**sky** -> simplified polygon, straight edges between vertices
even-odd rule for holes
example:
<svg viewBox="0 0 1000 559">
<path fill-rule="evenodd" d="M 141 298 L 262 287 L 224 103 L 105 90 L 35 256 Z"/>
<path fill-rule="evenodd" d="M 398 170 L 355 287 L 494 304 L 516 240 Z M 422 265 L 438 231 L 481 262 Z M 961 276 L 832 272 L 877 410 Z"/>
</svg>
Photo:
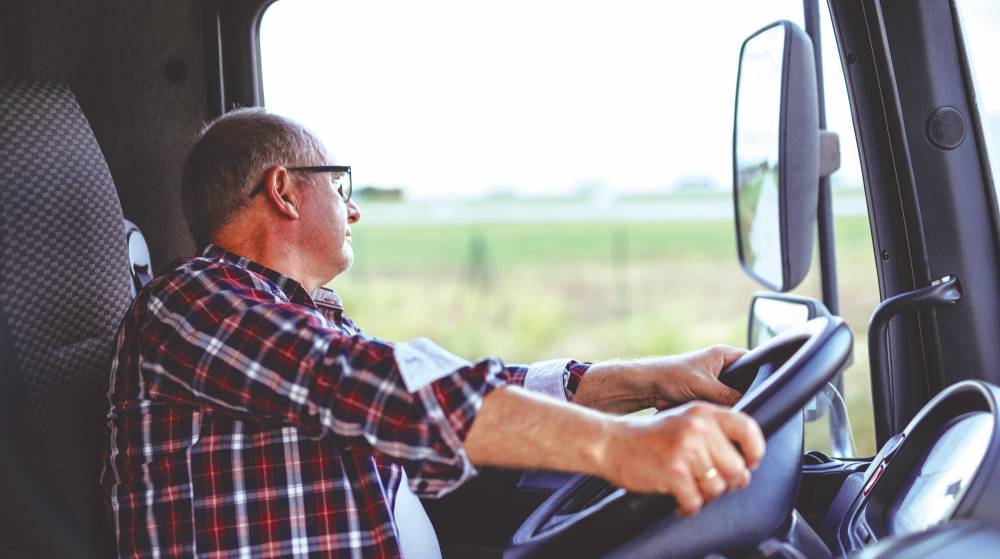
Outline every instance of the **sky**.
<svg viewBox="0 0 1000 559">
<path fill-rule="evenodd" d="M 684 183 L 707 182 L 722 190 L 731 188 L 733 107 L 740 45 L 754 31 L 780 18 L 802 24 L 802 0 L 672 2 L 627 0 L 613 2 L 513 0 L 486 3 L 466 0 L 386 1 L 281 0 L 270 7 L 262 20 L 261 43 L 265 106 L 303 122 L 321 136 L 340 163 L 353 165 L 355 185 L 402 186 L 413 198 L 474 197 L 497 192 L 555 196 L 593 187 L 616 193 L 659 193 Z M 844 165 L 834 178 L 835 184 L 860 187 L 860 172 L 843 75 L 825 5 L 822 1 L 828 127 L 840 134 Z M 989 0 L 959 0 L 964 4 L 988 11 Z"/>
</svg>

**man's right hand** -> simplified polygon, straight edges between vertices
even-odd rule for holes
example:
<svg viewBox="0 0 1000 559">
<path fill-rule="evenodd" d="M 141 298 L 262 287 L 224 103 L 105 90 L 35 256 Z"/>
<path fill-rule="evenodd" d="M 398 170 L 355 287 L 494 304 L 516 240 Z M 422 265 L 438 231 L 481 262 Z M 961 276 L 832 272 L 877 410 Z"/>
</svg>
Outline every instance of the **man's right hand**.
<svg viewBox="0 0 1000 559">
<path fill-rule="evenodd" d="M 473 464 L 530 469 L 543 469 L 582 473 L 602 477 L 620 488 L 643 493 L 669 493 L 677 499 L 679 514 L 694 514 L 705 504 L 728 490 L 745 487 L 764 452 L 764 439 L 758 426 L 749 416 L 714 404 L 693 402 L 656 416 L 634 417 L 615 416 L 571 404 L 562 403 L 513 387 L 503 387 L 487 395 L 464 442 L 467 455 Z"/>
<path fill-rule="evenodd" d="M 678 504 L 678 512 L 683 515 L 694 515 L 703 506 L 727 491 L 743 488 L 750 483 L 750 470 L 756 469 L 763 455 L 765 444 L 760 428 L 749 416 L 717 405 L 705 403 L 691 403 L 666 414 L 648 417 L 617 417 L 608 440 L 601 476 L 618 487 L 640 493 L 668 493 L 674 496 Z"/>
</svg>

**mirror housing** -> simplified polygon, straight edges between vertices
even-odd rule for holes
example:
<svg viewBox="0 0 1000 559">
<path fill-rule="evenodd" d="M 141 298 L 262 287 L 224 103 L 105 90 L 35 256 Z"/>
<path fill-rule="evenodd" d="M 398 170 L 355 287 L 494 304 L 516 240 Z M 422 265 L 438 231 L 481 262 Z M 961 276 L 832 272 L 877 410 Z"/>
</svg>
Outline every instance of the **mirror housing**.
<svg viewBox="0 0 1000 559">
<path fill-rule="evenodd" d="M 835 134 L 819 132 L 818 97 L 813 47 L 810 38 L 796 25 L 787 21 L 778 21 L 758 31 L 745 40 L 741 49 L 734 119 L 733 143 L 734 203 L 738 249 L 741 265 L 750 276 L 769 289 L 786 292 L 800 284 L 810 268 L 817 211 L 818 189 L 821 170 L 829 175 L 839 164 L 839 150 Z"/>
</svg>

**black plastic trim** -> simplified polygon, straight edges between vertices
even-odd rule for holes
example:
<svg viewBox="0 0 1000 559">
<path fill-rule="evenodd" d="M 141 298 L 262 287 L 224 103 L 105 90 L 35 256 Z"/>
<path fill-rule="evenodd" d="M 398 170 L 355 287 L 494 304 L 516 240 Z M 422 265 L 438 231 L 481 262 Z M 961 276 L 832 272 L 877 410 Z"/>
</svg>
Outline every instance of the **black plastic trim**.
<svg viewBox="0 0 1000 559">
<path fill-rule="evenodd" d="M 926 132 L 927 118 L 942 107 L 952 107 L 968 120 L 974 99 L 965 74 L 961 43 L 950 0 L 926 0 L 905 4 L 880 0 L 888 49 L 898 54 L 892 61 L 912 170 L 920 220 L 924 230 L 929 279 L 952 273 L 962 279 L 963 302 L 919 312 L 919 321 L 924 331 L 925 379 L 910 377 L 913 385 L 921 384 L 929 396 L 958 381 L 973 378 L 1000 384 L 1000 344 L 995 343 L 1000 333 L 1000 256 L 996 219 L 996 195 L 986 178 L 977 134 L 966 134 L 965 141 L 953 149 L 941 149 L 931 142 Z M 911 417 L 927 399 L 900 403 Z"/>
<path fill-rule="evenodd" d="M 933 278 L 928 261 L 924 230 L 892 60 L 885 33 L 881 3 L 877 0 L 829 0 L 831 17 L 837 38 L 848 89 L 864 181 L 880 292 L 882 299 L 930 284 Z M 889 367 L 913 379 L 895 394 L 897 407 L 910 417 L 928 400 L 929 392 L 926 380 L 935 350 L 931 345 L 934 338 L 923 323 L 922 312 L 893 321 L 888 330 L 887 342 Z M 876 410 L 887 404 L 875 401 Z"/>
<path fill-rule="evenodd" d="M 821 175 L 818 182 L 817 211 L 817 241 L 822 299 L 824 304 L 831 314 L 839 315 L 839 299 L 835 244 L 834 221 L 830 175 Z M 825 99 L 824 72 L 822 57 L 822 41 L 819 11 L 819 0 L 803 0 L 806 31 L 813 44 L 817 89 L 818 124 L 820 130 L 827 130 Z M 842 380 L 839 376 L 837 380 L 838 389 L 842 389 Z"/>
<path fill-rule="evenodd" d="M 875 412 L 876 443 L 880 448 L 893 435 L 899 432 L 910 416 L 896 405 L 896 393 L 907 379 L 901 370 L 889 367 L 884 341 L 891 319 L 904 313 L 945 304 L 954 304 L 962 299 L 958 278 L 954 276 L 947 276 L 932 285 L 904 293 L 885 299 L 872 314 L 868 329 L 868 341 L 869 361 L 873 401 L 883 403 Z"/>
<path fill-rule="evenodd" d="M 969 412 L 982 411 L 990 413 L 994 420 L 990 444 L 972 481 L 966 489 L 951 519 L 969 518 L 1000 522 L 1000 507 L 995 506 L 1000 500 L 1000 388 L 980 381 L 965 381 L 956 384 L 941 392 L 924 407 L 901 433 L 886 443 L 865 472 L 863 487 L 874 483 L 867 496 L 858 490 L 852 495 L 852 504 L 842 516 L 837 531 L 837 543 L 843 553 L 859 549 L 883 538 L 893 535 L 887 526 L 887 510 L 898 497 L 903 483 L 923 452 L 936 441 L 936 436 L 945 425 L 956 418 Z M 856 527 L 863 523 L 871 533 L 872 538 L 865 542 L 858 536 Z M 883 471 L 877 480 L 872 481 L 881 466 Z"/>
<path fill-rule="evenodd" d="M 208 85 L 209 118 L 213 118 L 236 107 L 251 107 L 264 105 L 261 75 L 259 32 L 262 16 L 275 0 L 212 0 L 205 5 L 206 58 Z M 222 106 L 217 105 L 221 98 Z"/>
</svg>

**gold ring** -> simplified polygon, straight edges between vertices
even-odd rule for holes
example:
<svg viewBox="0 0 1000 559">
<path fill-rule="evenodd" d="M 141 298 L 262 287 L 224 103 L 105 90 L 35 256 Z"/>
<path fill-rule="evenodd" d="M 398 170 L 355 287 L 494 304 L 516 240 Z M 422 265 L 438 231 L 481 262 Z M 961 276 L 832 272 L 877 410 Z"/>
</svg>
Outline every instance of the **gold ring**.
<svg viewBox="0 0 1000 559">
<path fill-rule="evenodd" d="M 715 467 L 710 467 L 701 477 L 701 481 L 707 481 L 717 476 L 719 472 Z"/>
</svg>

